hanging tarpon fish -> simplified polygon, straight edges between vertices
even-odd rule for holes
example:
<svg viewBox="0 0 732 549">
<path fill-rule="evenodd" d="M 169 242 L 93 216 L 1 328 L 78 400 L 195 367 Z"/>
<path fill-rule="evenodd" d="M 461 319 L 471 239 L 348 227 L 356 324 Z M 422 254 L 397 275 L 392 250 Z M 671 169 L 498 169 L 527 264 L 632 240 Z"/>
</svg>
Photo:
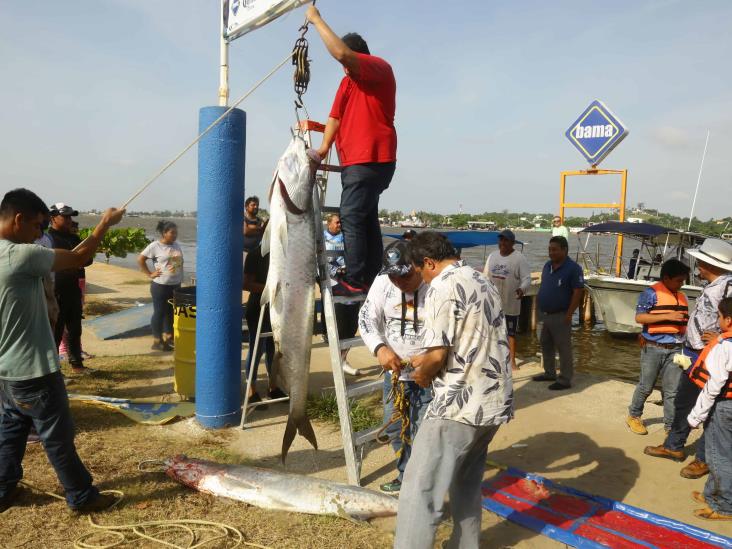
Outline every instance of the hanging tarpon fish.
<svg viewBox="0 0 732 549">
<path fill-rule="evenodd" d="M 313 329 L 316 268 L 316 238 L 313 208 L 314 167 L 302 138 L 296 135 L 279 161 L 270 192 L 270 218 L 262 240 L 262 255 L 269 254 L 269 270 L 261 302 L 263 307 L 268 303 L 275 348 L 275 360 L 273 366 L 273 379 L 289 393 L 289 414 L 282 445 L 282 460 L 284 461 L 296 433 L 302 435 L 317 449 L 316 437 L 306 413 L 306 407 Z"/>
<path fill-rule="evenodd" d="M 165 473 L 174 480 L 199 491 L 244 502 L 251 505 L 267 509 L 313 514 L 332 515 L 361 520 L 397 514 L 398 499 L 363 488 L 306 476 L 286 473 L 240 465 L 234 466 L 179 456 L 164 460 Z"/>
</svg>

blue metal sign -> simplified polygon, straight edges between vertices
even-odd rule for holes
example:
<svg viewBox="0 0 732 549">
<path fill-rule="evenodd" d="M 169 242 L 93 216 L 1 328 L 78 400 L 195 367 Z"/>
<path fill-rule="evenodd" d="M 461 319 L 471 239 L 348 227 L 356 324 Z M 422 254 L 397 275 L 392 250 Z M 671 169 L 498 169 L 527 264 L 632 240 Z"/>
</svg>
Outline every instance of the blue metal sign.
<svg viewBox="0 0 732 549">
<path fill-rule="evenodd" d="M 564 134 L 592 166 L 596 166 L 628 135 L 628 130 L 623 124 L 609 109 L 606 105 L 598 100 L 594 100 Z"/>
</svg>

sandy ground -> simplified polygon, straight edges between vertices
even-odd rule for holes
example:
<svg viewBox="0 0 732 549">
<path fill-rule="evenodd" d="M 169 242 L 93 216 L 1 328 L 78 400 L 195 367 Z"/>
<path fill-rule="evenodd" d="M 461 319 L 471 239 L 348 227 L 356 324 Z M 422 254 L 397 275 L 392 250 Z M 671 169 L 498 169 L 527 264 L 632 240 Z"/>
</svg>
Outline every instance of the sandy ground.
<svg viewBox="0 0 732 549">
<path fill-rule="evenodd" d="M 703 489 L 704 480 L 687 480 L 678 476 L 682 464 L 643 455 L 643 446 L 663 442 L 662 407 L 649 403 L 660 398 L 658 393 L 652 394 L 644 415 L 650 432 L 648 436 L 636 436 L 623 424 L 633 389 L 632 384 L 579 374 L 571 391 L 549 392 L 544 383 L 531 382 L 529 378 L 540 370 L 537 363 L 526 363 L 515 377 L 516 419 L 500 429 L 490 448 L 489 460 L 542 475 L 572 487 L 623 502 L 732 537 L 732 523 L 710 523 L 695 518 L 691 511 L 699 506 L 690 499 L 690 491 Z M 279 454 L 287 407 L 279 404 L 254 412 L 247 430 L 229 429 L 225 438 L 226 450 L 247 460 L 269 467 L 279 467 Z M 321 450 L 316 452 L 300 436 L 296 439 L 288 458 L 287 470 L 346 481 L 340 434 L 336 425 L 316 422 L 315 428 Z M 90 288 L 89 299 L 130 305 L 150 298 L 143 276 L 129 270 L 96 263 L 86 271 Z M 553 547 L 561 545 L 484 511 L 482 547 Z M 365 457 L 362 474 L 364 485 L 373 488 L 394 477 L 394 457 L 389 447 L 372 445 Z M 149 354 L 149 336 L 101 342 L 86 334 L 84 338 L 84 349 L 99 356 Z M 152 397 L 171 393 L 170 364 L 159 375 L 137 381 L 129 380 L 130 396 Z M 311 391 L 317 393 L 333 385 L 326 347 L 320 342 L 313 351 Z M 160 428 L 193 439 L 208 436 L 192 419 Z M 369 367 L 375 360 L 362 348 L 353 350 L 349 360 L 355 367 Z M 394 524 L 383 520 L 380 527 L 389 529 Z M 160 356 L 161 360 L 170 361 L 170 356 Z"/>
</svg>

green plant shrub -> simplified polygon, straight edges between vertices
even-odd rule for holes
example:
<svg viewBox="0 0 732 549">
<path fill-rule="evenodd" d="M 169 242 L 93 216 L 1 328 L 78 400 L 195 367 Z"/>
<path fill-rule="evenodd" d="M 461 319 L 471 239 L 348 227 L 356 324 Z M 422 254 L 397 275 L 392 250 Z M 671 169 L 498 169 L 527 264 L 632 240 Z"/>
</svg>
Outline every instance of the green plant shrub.
<svg viewBox="0 0 732 549">
<path fill-rule="evenodd" d="M 108 263 L 110 257 L 118 257 L 122 258 L 126 257 L 128 253 L 137 253 L 143 250 L 151 241 L 146 237 L 144 229 L 140 228 L 116 228 L 108 230 L 99 246 L 97 252 L 104 254 Z M 80 230 L 79 235 L 83 240 L 94 230 L 91 228 L 85 228 Z"/>
</svg>

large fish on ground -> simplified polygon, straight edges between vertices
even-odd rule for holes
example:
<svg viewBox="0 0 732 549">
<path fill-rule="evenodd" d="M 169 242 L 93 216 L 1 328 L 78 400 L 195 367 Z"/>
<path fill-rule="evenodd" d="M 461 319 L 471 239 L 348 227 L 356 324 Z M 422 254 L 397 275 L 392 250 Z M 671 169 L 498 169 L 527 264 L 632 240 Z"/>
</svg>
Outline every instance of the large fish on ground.
<svg viewBox="0 0 732 549">
<path fill-rule="evenodd" d="M 317 439 L 306 413 L 314 310 L 314 295 L 316 272 L 316 230 L 313 210 L 314 162 L 308 155 L 304 139 L 294 136 L 284 155 L 280 158 L 270 192 L 270 218 L 262 242 L 262 255 L 270 254 L 269 271 L 261 302 L 263 306 L 268 303 L 275 346 L 274 379 L 289 395 L 289 414 L 282 445 L 283 463 L 296 433 L 303 435 L 317 450 Z"/>
<path fill-rule="evenodd" d="M 202 492 L 233 499 L 262 508 L 312 514 L 333 515 L 361 520 L 397 514 L 398 500 L 394 498 L 363 488 L 305 476 L 240 465 L 234 466 L 179 456 L 165 460 L 165 473 L 176 481 Z"/>
</svg>

